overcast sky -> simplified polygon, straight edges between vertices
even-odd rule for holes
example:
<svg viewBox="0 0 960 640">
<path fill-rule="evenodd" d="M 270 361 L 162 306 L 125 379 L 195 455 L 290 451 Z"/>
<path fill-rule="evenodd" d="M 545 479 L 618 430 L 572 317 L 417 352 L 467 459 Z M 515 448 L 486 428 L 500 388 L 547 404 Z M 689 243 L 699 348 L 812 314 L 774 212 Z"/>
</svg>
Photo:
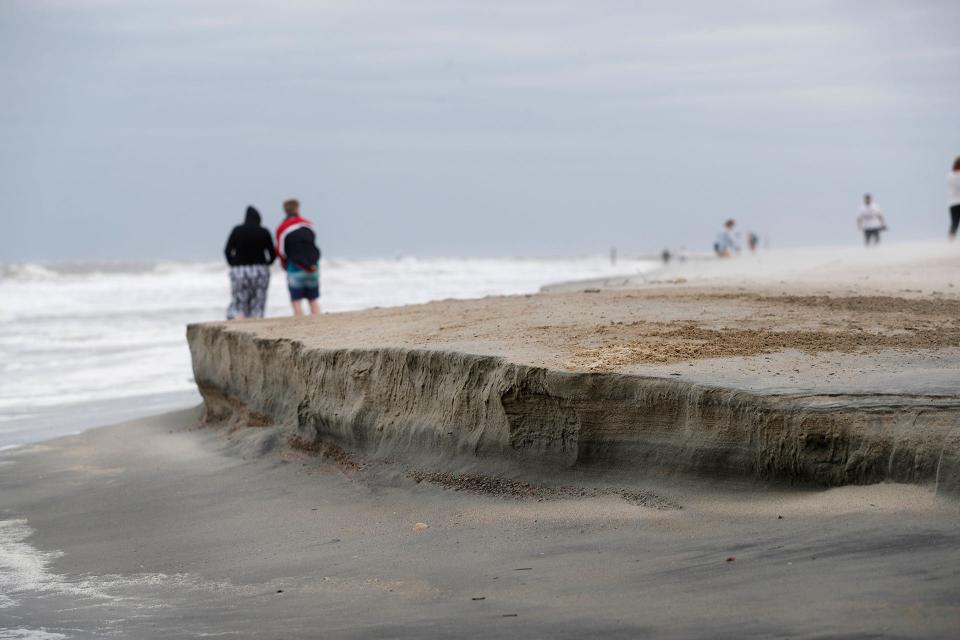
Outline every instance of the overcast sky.
<svg viewBox="0 0 960 640">
<path fill-rule="evenodd" d="M 723 218 L 731 216 L 775 245 L 858 242 L 854 220 L 862 192 L 870 190 L 888 214 L 890 240 L 947 236 L 946 175 L 960 148 L 960 2 L 679 2 L 523 0 L 403 0 L 164 2 L 0 0 L 0 262 L 36 260 L 218 258 L 227 234 L 249 203 L 259 207 L 271 228 L 279 222 L 282 199 L 300 197 L 305 214 L 317 223 L 326 256 L 461 255 L 573 255 L 604 252 L 615 243 L 624 254 L 679 246 L 708 250 Z"/>
</svg>

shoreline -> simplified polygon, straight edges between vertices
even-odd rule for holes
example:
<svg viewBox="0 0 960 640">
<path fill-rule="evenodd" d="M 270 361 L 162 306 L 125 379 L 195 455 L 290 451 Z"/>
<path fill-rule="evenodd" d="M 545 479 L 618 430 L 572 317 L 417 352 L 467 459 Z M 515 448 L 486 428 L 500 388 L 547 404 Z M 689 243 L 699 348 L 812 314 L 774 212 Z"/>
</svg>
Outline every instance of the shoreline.
<svg viewBox="0 0 960 640">
<path fill-rule="evenodd" d="M 154 393 L 103 399 L 40 407 L 18 414 L 10 414 L 0 424 L 0 451 L 32 445 L 66 436 L 79 434 L 87 430 L 195 406 L 203 400 L 196 390 Z"/>
</svg>

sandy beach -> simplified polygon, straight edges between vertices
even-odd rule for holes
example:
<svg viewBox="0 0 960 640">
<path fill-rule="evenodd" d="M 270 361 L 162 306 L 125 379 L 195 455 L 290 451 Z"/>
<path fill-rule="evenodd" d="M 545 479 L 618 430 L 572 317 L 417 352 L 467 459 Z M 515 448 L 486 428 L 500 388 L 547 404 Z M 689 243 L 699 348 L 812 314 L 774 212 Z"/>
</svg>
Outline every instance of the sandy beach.
<svg viewBox="0 0 960 640">
<path fill-rule="evenodd" d="M 960 407 L 960 255 L 951 247 L 934 246 L 831 251 L 796 260 L 783 253 L 718 264 L 683 263 L 651 275 L 566 284 L 536 295 L 485 298 L 292 319 L 194 325 L 188 330 L 195 370 L 207 406 L 88 432 L 3 453 L 0 462 L 0 618 L 7 637 L 320 637 L 343 638 L 470 637 L 950 637 L 960 624 L 960 504 L 955 493 Z"/>
<path fill-rule="evenodd" d="M 960 82 L 960 2 L 563 2 L 337 1 L 151 2 L 14 0 L 0 3 L 0 167 L 0 640 L 254 640 L 915 639 L 960 639 Z"/>
</svg>

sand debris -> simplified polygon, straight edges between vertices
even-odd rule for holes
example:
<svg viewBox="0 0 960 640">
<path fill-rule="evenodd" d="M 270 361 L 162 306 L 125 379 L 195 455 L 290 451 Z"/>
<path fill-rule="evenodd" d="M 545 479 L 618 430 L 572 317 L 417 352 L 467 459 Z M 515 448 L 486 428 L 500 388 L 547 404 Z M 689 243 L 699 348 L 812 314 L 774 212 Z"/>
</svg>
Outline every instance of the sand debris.
<svg viewBox="0 0 960 640">
<path fill-rule="evenodd" d="M 859 326 L 846 331 L 812 330 L 776 330 L 761 328 L 709 328 L 693 322 L 685 322 L 678 325 L 664 324 L 650 328 L 642 335 L 628 342 L 613 342 L 597 347 L 576 350 L 570 361 L 571 366 L 592 371 L 609 371 L 634 364 L 672 362 L 708 358 L 748 356 L 794 349 L 807 353 L 834 351 L 843 352 L 863 352 L 887 349 L 901 350 L 946 348 L 960 346 L 960 322 L 928 329 L 910 326 L 887 331 L 869 331 Z"/>
<path fill-rule="evenodd" d="M 566 485 L 550 486 L 509 479 L 501 476 L 487 476 L 476 474 L 462 474 L 447 472 L 414 470 L 407 475 L 419 483 L 425 481 L 454 491 L 516 499 L 534 499 L 539 501 L 569 499 L 582 499 L 609 496 L 619 496 L 630 504 L 661 510 L 681 509 L 681 505 L 647 490 L 630 490 L 606 487 L 587 487 Z"/>
<path fill-rule="evenodd" d="M 287 444 L 291 449 L 317 457 L 334 462 L 336 465 L 349 472 L 361 471 L 365 466 L 357 462 L 351 454 L 337 445 L 319 440 L 309 440 L 297 434 L 288 437 Z"/>
</svg>

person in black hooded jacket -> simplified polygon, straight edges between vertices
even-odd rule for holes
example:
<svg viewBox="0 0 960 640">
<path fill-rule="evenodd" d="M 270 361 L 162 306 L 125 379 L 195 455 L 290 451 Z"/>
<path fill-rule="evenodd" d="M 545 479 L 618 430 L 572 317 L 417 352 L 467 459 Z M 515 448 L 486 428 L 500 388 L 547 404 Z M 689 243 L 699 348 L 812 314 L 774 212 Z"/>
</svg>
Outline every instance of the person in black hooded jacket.
<svg viewBox="0 0 960 640">
<path fill-rule="evenodd" d="M 248 205 L 244 223 L 233 228 L 223 252 L 230 267 L 231 303 L 227 311 L 227 320 L 254 317 L 263 317 L 265 308 L 270 276 L 270 265 L 274 262 L 276 255 L 270 232 L 261 225 L 261 216 L 254 207 Z"/>
</svg>

